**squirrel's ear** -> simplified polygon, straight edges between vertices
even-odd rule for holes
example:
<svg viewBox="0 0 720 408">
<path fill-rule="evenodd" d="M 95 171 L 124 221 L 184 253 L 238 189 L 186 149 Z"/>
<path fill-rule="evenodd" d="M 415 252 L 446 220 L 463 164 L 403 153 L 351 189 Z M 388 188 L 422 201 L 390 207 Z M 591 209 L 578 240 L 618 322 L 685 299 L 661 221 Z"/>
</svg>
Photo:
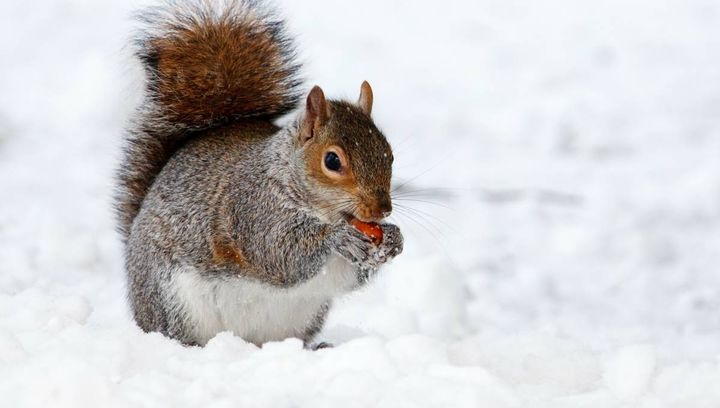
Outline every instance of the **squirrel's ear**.
<svg viewBox="0 0 720 408">
<path fill-rule="evenodd" d="M 327 106 L 326 100 L 322 89 L 316 85 L 311 90 L 307 97 L 306 103 L 306 107 L 299 135 L 301 144 L 303 144 L 314 136 L 316 130 L 326 122 L 328 117 Z"/>
<path fill-rule="evenodd" d="M 370 85 L 367 81 L 364 81 L 361 86 L 360 95 L 358 101 L 358 105 L 365 114 L 369 116 L 371 115 L 373 100 L 373 93 L 372 89 Z"/>
</svg>

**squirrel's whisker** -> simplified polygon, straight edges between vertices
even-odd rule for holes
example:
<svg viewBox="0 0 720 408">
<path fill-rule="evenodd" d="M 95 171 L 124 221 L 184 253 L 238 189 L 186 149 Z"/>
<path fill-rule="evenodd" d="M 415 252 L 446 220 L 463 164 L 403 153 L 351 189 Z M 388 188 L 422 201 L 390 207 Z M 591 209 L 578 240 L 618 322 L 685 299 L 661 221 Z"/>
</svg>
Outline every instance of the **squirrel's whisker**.
<svg viewBox="0 0 720 408">
<path fill-rule="evenodd" d="M 439 238 L 434 231 L 430 230 L 427 226 L 423 224 L 406 213 L 405 213 L 401 211 L 395 214 L 398 216 L 401 216 L 417 225 L 425 231 L 431 237 L 436 241 L 441 244 L 442 242 Z"/>
<path fill-rule="evenodd" d="M 428 200 L 419 199 L 403 197 L 393 197 L 393 201 L 415 202 L 432 205 L 440 207 L 447 209 L 452 210 L 452 208 L 444 204 Z"/>
<path fill-rule="evenodd" d="M 434 233 L 438 234 L 444 238 L 447 238 L 447 236 L 440 227 L 437 226 L 434 221 L 422 214 L 417 212 L 413 209 L 405 207 L 398 207 L 399 214 L 406 216 L 414 221 L 420 225 L 424 227 L 425 230 L 429 232 L 434 231 Z M 420 218 L 417 220 L 413 217 Z M 439 219 L 437 222 L 441 222 Z M 419 221 L 423 221 L 422 223 Z"/>
<path fill-rule="evenodd" d="M 451 227 L 445 221 L 435 215 L 423 210 L 398 203 L 399 204 L 395 204 L 399 207 L 397 208 L 403 209 L 407 211 L 411 211 L 419 215 L 419 216 L 423 216 L 435 220 L 435 221 L 440 223 L 444 226 Z"/>
<path fill-rule="evenodd" d="M 435 197 L 439 195 L 446 195 L 460 191 L 467 191 L 467 189 L 454 188 L 444 187 L 431 187 L 427 188 L 402 189 L 399 191 L 393 191 L 392 194 L 398 196 L 418 196 Z"/>
</svg>

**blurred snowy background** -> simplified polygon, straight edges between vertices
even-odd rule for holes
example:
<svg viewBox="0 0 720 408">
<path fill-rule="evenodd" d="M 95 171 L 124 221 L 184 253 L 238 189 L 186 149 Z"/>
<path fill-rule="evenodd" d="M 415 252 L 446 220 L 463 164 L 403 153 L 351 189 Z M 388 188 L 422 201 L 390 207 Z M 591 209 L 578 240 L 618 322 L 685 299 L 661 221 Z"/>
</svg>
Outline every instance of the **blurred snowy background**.
<svg viewBox="0 0 720 408">
<path fill-rule="evenodd" d="M 5 0 L 0 7 L 0 406 L 120 407 L 124 406 L 437 407 L 720 407 L 720 3 L 713 0 L 636 1 L 504 0 L 277 2 L 297 37 L 310 85 L 319 83 L 330 96 L 356 98 L 361 80 L 368 79 L 375 89 L 374 117 L 396 148 L 396 180 L 411 191 L 393 217 L 405 230 L 406 250 L 368 289 L 339 301 L 321 338 L 337 343 L 335 348 L 308 353 L 294 339 L 257 348 L 231 336 L 219 335 L 205 348 L 185 348 L 157 334 L 146 335 L 134 326 L 126 306 L 121 254 L 109 201 L 124 123 L 139 100 L 140 75 L 125 46 L 134 26 L 129 14 L 147 1 Z"/>
</svg>

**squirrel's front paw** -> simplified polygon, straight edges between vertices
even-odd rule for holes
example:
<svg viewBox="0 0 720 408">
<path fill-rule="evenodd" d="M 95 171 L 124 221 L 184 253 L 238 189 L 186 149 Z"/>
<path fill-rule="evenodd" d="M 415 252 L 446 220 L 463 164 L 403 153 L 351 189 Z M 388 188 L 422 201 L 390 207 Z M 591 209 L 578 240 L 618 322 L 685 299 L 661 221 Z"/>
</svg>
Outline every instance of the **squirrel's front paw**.
<svg viewBox="0 0 720 408">
<path fill-rule="evenodd" d="M 380 224 L 383 231 L 383 242 L 379 245 L 376 257 L 381 258 L 381 264 L 399 255 L 403 251 L 404 239 L 399 227 L 393 224 Z"/>
<path fill-rule="evenodd" d="M 335 237 L 336 245 L 336 251 L 347 260 L 358 267 L 362 270 L 374 270 L 384 263 L 398 255 L 402 252 L 404 240 L 399 228 L 395 225 L 391 224 L 384 224 L 380 225 L 383 231 L 382 243 L 376 245 L 364 234 L 351 225 L 343 223 L 337 226 Z"/>
<path fill-rule="evenodd" d="M 379 264 L 376 260 L 375 253 L 377 252 L 377 248 L 368 237 L 346 222 L 337 225 L 334 235 L 335 251 L 349 262 L 363 269 L 375 269 Z"/>
</svg>

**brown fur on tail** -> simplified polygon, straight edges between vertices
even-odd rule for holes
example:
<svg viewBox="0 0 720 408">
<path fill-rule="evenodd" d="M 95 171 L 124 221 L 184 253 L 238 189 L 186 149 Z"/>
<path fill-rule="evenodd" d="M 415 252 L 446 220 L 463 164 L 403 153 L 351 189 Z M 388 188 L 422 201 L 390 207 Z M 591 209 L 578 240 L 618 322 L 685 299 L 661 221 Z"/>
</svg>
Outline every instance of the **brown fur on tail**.
<svg viewBox="0 0 720 408">
<path fill-rule="evenodd" d="M 137 41 L 137 56 L 143 64 L 146 74 L 146 99 L 129 133 L 119 176 L 120 185 L 116 205 L 120 223 L 119 227 L 124 239 L 128 236 L 130 228 L 155 177 L 179 146 L 198 132 L 221 124 L 247 119 L 271 120 L 295 108 L 300 98 L 299 64 L 295 62 L 294 47 L 286 35 L 283 22 L 257 0 L 190 0 L 170 2 L 164 6 L 150 9 L 139 15 L 146 27 L 141 31 Z"/>
<path fill-rule="evenodd" d="M 294 62 L 293 47 L 284 33 L 283 22 L 278 20 L 257 1 L 226 0 L 212 3 L 198 0 L 146 12 L 141 18 L 150 26 L 141 36 L 138 55 L 145 64 L 149 80 L 148 87 L 167 120 L 192 126 L 203 126 L 231 118 L 254 116 L 275 116 L 293 109 L 299 100 L 298 64 Z"/>
</svg>

